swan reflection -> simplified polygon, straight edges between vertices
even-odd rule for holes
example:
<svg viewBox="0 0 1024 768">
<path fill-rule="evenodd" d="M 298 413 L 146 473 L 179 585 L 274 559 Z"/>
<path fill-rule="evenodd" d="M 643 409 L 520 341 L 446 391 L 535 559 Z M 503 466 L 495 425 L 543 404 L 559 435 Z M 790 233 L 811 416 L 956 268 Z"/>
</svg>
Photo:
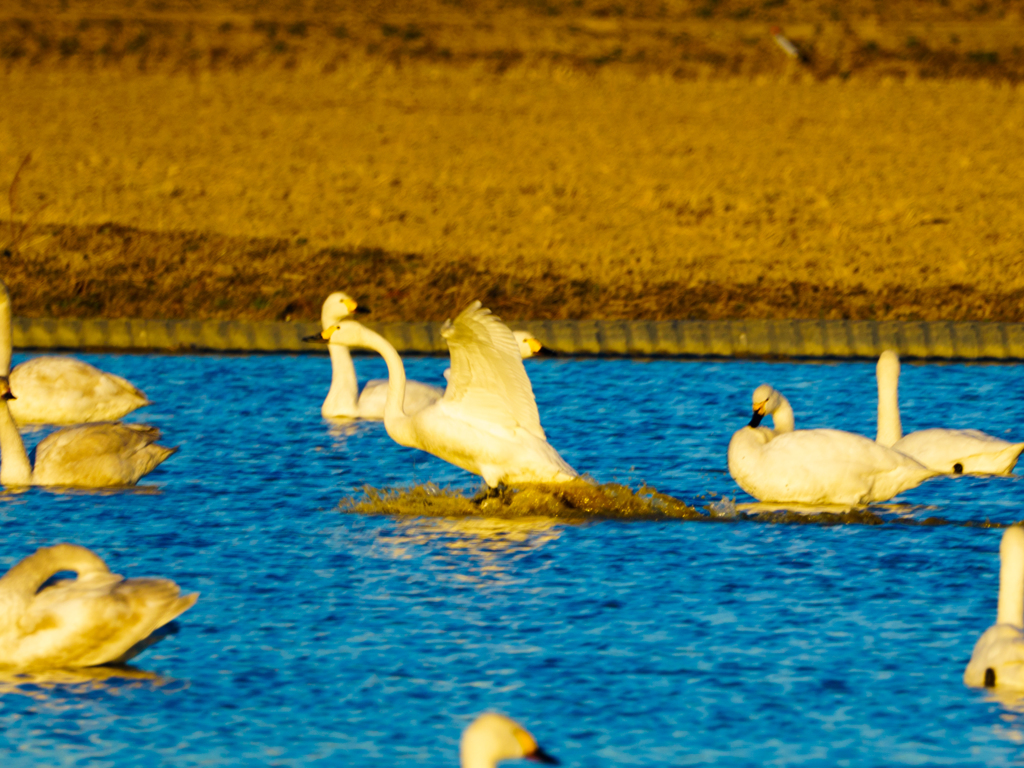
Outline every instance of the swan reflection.
<svg viewBox="0 0 1024 768">
<path fill-rule="evenodd" d="M 76 694 L 99 691 L 118 692 L 142 689 L 183 690 L 188 687 L 188 682 L 167 677 L 129 665 L 111 665 L 84 668 L 47 670 L 24 672 L 5 670 L 0 671 L 0 696 L 14 694 L 41 700 L 48 699 L 50 693 L 57 689 L 73 689 Z"/>
<path fill-rule="evenodd" d="M 553 518 L 539 516 L 510 519 L 479 517 L 441 518 L 420 518 L 398 521 L 394 531 L 381 535 L 377 543 L 386 548 L 391 559 L 406 559 L 415 555 L 415 550 L 440 544 L 446 549 L 463 557 L 470 554 L 482 571 L 490 573 L 503 571 L 509 556 L 538 549 L 559 538 L 565 522 Z"/>
</svg>

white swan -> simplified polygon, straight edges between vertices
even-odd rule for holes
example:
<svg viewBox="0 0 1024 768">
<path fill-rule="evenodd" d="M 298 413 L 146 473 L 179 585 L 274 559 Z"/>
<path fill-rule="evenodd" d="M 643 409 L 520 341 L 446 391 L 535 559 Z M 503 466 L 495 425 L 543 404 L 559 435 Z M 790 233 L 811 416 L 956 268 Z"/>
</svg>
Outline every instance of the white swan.
<svg viewBox="0 0 1024 768">
<path fill-rule="evenodd" d="M 133 485 L 178 449 L 154 444 L 160 436 L 159 429 L 145 425 L 103 422 L 62 429 L 47 436 L 36 447 L 34 469 L 26 452 L 21 436 L 8 408 L 8 403 L 13 397 L 7 377 L 0 377 L 0 484 L 7 486 L 52 486 L 105 487 Z"/>
<path fill-rule="evenodd" d="M 367 382 L 360 394 L 355 368 L 348 347 L 337 343 L 332 343 L 328 345 L 332 370 L 331 386 L 321 408 L 323 418 L 343 418 L 377 420 L 383 419 L 388 380 L 372 380 Z M 358 308 L 358 303 L 344 292 L 335 292 L 330 294 L 324 302 L 321 315 L 322 329 L 327 329 L 350 317 Z M 444 388 L 415 381 L 407 381 L 404 405 L 407 413 L 412 414 L 441 398 L 444 393 Z"/>
<path fill-rule="evenodd" d="M 788 400 L 768 384 L 763 384 L 754 391 L 752 401 L 754 414 L 750 424 L 733 434 L 728 451 L 728 469 L 742 489 L 762 502 L 853 505 L 886 500 L 940 473 L 925 467 L 915 460 L 860 435 L 832 429 L 794 430 L 794 415 Z M 758 426 L 764 415 L 772 415 L 775 425 L 774 430 Z"/>
<path fill-rule="evenodd" d="M 145 394 L 122 377 L 104 372 L 85 362 L 67 356 L 46 356 L 31 359 L 18 365 L 11 372 L 12 342 L 11 322 L 12 318 L 11 301 L 7 287 L 0 280 L 0 375 L 9 375 L 11 386 L 18 395 L 18 402 L 10 404 L 11 413 L 18 424 L 53 424 L 64 425 L 117 419 L 134 410 L 150 403 Z"/>
<path fill-rule="evenodd" d="M 531 332 L 524 330 L 514 330 L 513 334 L 517 342 L 522 359 L 528 359 L 538 355 L 549 354 L 555 354 L 542 344 Z"/>
<path fill-rule="evenodd" d="M 381 354 L 387 365 L 389 376 L 384 422 L 388 434 L 400 445 L 418 448 L 482 477 L 491 488 L 503 483 L 564 482 L 578 475 L 546 440 L 531 386 L 511 331 L 476 301 L 454 320 L 446 323 L 441 333 L 447 340 L 451 357 L 451 379 L 442 399 L 410 415 L 404 409 L 406 382 L 404 366 L 395 348 L 381 336 L 350 319 L 324 331 L 331 344 L 371 348 Z"/>
<path fill-rule="evenodd" d="M 124 662 L 163 637 L 153 633 L 193 606 L 198 598 L 197 593 L 181 597 L 179 587 L 171 580 L 155 578 L 124 578 L 111 572 L 103 560 L 87 548 L 67 543 L 39 549 L 11 568 L 0 580 L 0 666 L 22 670 L 86 667 Z M 77 572 L 77 578 L 44 585 L 53 575 L 66 571 Z"/>
<path fill-rule="evenodd" d="M 963 676 L 963 684 L 974 687 L 999 687 L 1024 689 L 1024 530 L 1019 526 L 1010 526 L 1003 534 L 1000 546 L 1000 580 L 996 623 L 985 631 L 978 640 Z"/>
<path fill-rule="evenodd" d="M 913 432 L 903 437 L 898 397 L 898 385 L 900 373 L 899 356 L 893 350 L 886 350 L 880 355 L 876 368 L 878 395 L 878 411 L 877 442 L 913 457 L 927 466 L 945 473 L 1010 474 L 1024 449 L 1024 443 L 1011 443 L 974 429 L 932 428 Z"/>
<path fill-rule="evenodd" d="M 483 713 L 463 731 L 460 746 L 460 768 L 495 768 L 499 762 L 506 760 L 525 759 L 540 763 L 558 765 L 559 761 L 540 748 L 532 734 L 517 722 L 503 715 L 495 713 Z"/>
</svg>

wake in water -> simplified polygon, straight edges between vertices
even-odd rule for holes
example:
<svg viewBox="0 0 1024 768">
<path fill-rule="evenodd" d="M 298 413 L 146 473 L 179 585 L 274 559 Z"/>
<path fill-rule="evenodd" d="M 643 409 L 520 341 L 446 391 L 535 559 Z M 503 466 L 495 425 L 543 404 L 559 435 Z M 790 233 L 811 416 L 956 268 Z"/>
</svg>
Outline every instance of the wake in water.
<svg viewBox="0 0 1024 768">
<path fill-rule="evenodd" d="M 1006 524 L 987 521 L 953 521 L 937 516 L 915 517 L 922 508 L 896 504 L 865 507 L 811 507 L 795 505 L 739 504 L 724 498 L 699 509 L 645 485 L 635 490 L 617 483 L 599 484 L 581 478 L 570 482 L 551 484 L 526 484 L 505 488 L 486 497 L 482 492 L 471 498 L 459 491 L 428 484 L 398 489 L 380 489 L 364 485 L 362 497 L 342 499 L 340 511 L 358 514 L 406 517 L 440 517 L 455 518 L 474 517 L 511 518 L 544 517 L 567 521 L 606 520 L 659 521 L 673 520 L 717 522 L 745 521 L 776 524 L 949 526 L 1001 528 Z"/>
</svg>

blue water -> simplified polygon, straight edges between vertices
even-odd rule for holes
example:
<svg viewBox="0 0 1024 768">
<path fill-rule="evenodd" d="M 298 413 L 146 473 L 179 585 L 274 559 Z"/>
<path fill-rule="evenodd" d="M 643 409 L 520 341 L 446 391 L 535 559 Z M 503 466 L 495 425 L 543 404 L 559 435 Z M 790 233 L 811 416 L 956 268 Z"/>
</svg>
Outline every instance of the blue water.
<svg viewBox="0 0 1024 768">
<path fill-rule="evenodd" d="M 330 371 L 325 356 L 82 356 L 131 379 L 156 403 L 128 418 L 157 425 L 181 450 L 129 493 L 57 493 L 40 489 L 0 496 L 1 569 L 41 546 L 67 540 L 93 548 L 120 574 L 169 576 L 202 598 L 179 622 L 180 631 L 135 659 L 140 676 L 93 680 L 0 680 L 0 764 L 7 766 L 356 766 L 456 764 L 459 732 L 479 711 L 499 710 L 518 718 L 566 765 L 1004 765 L 1024 758 L 1024 706 L 963 687 L 959 679 L 978 634 L 995 619 L 999 530 L 963 527 L 835 526 L 692 522 L 556 524 L 549 520 L 394 519 L 341 513 L 338 503 L 367 485 L 393 487 L 429 482 L 475 491 L 478 481 L 441 461 L 391 443 L 380 424 L 328 425 L 318 415 Z M 527 362 L 548 437 L 570 463 L 602 482 L 647 483 L 699 506 L 722 498 L 750 501 L 725 472 L 730 434 L 749 420 L 750 392 L 765 380 L 789 396 L 801 427 L 830 426 L 874 434 L 874 365 L 556 359 Z M 904 429 L 964 425 L 1024 440 L 1024 366 L 904 365 L 901 389 Z M 915 515 L 1009 522 L 1024 517 L 1021 479 L 965 477 L 936 479 L 897 498 Z M 446 360 L 411 358 L 410 376 L 439 382 Z M 357 358 L 362 378 L 385 375 L 379 358 Z"/>
</svg>

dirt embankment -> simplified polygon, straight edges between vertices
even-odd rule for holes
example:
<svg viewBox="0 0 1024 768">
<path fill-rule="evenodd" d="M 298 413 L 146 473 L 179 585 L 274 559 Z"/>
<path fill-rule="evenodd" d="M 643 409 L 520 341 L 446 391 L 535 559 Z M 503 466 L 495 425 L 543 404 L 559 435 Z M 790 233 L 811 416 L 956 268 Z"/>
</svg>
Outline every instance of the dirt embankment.
<svg viewBox="0 0 1024 768">
<path fill-rule="evenodd" d="M 372 307 L 376 319 L 443 319 L 476 297 L 506 318 L 708 318 L 797 317 L 1024 321 L 1024 99 L 1024 24 L 1014 3 L 851 2 L 830 6 L 801 2 L 558 2 L 356 4 L 352 2 L 24 2 L 0 12 L 0 186 L 14 181 L 0 214 L 0 267 L 21 315 L 315 320 L 324 294 L 342 287 Z M 796 48 L 791 57 L 772 34 L 773 24 Z"/>
</svg>

